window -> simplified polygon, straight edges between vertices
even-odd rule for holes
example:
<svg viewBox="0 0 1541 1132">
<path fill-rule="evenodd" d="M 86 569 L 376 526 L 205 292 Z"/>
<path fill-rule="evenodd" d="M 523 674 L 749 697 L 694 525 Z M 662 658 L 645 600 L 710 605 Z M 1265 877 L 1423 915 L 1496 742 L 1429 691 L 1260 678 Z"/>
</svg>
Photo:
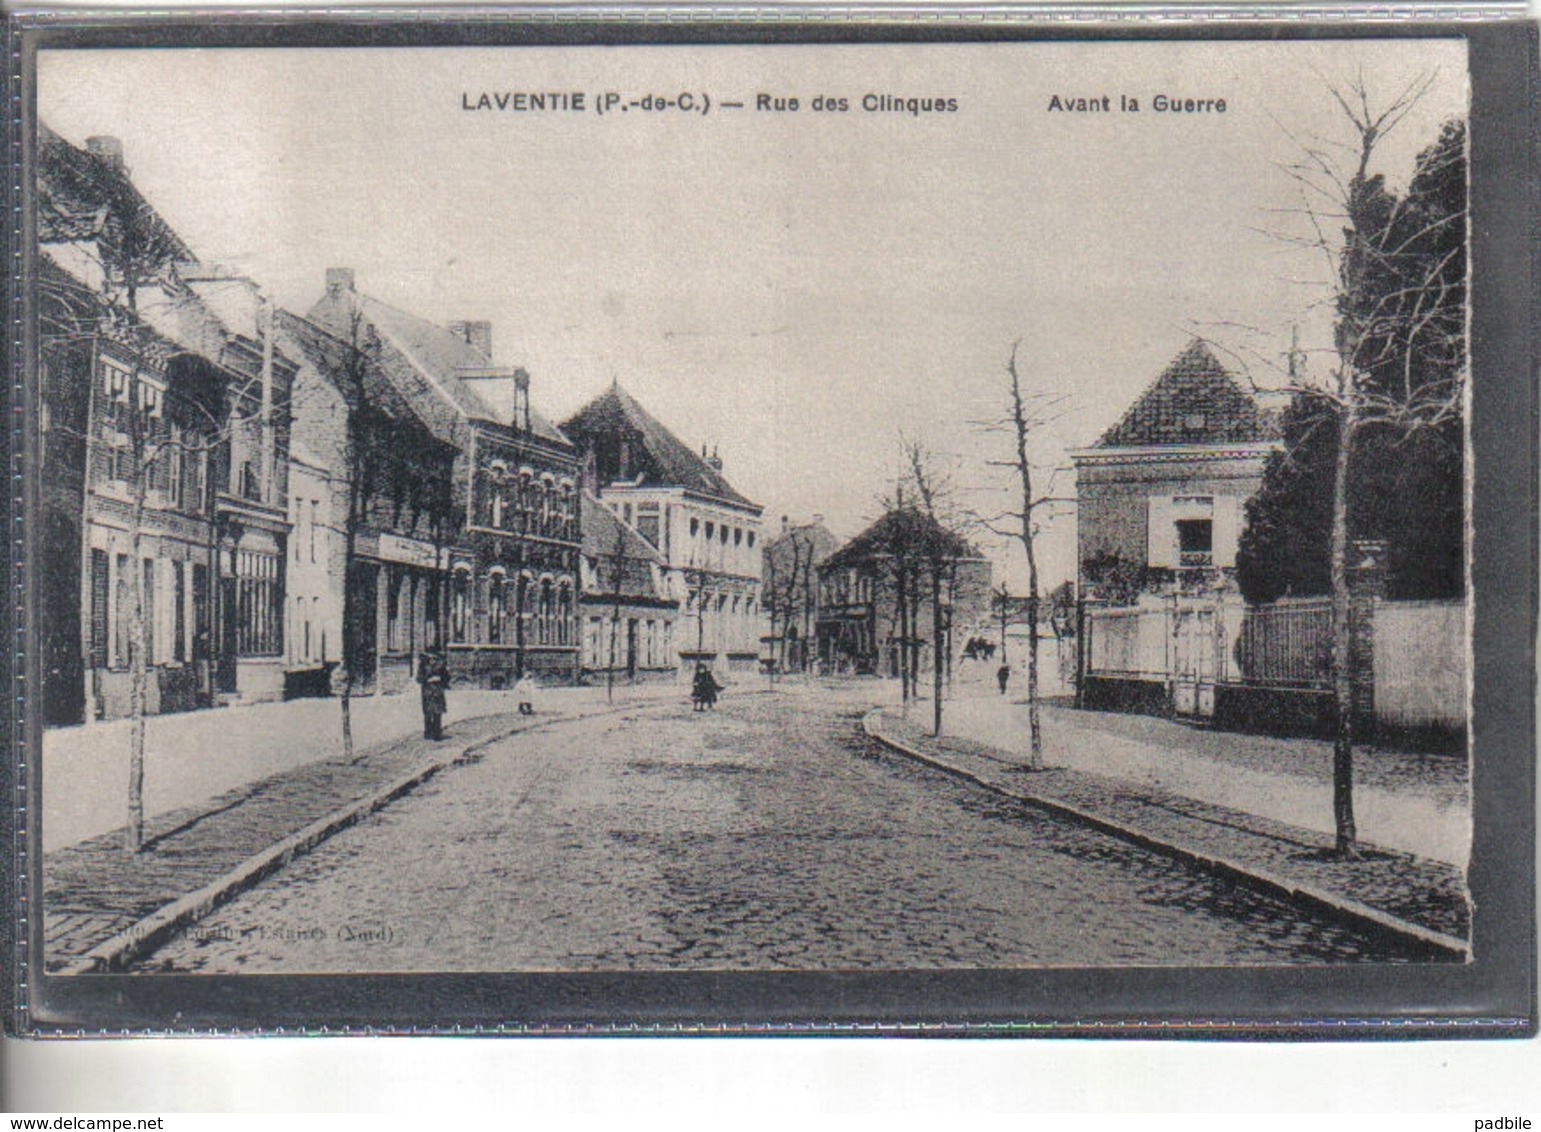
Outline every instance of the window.
<svg viewBox="0 0 1541 1132">
<path fill-rule="evenodd" d="M 108 630 L 109 580 L 108 557 L 105 551 L 93 548 L 90 553 L 91 563 L 91 589 L 90 666 L 97 668 L 106 667 L 108 662 Z"/>
<path fill-rule="evenodd" d="M 570 583 L 563 581 L 559 587 L 557 612 L 558 620 L 558 629 L 557 633 L 558 643 L 565 646 L 574 643 L 571 638 L 572 630 L 571 626 L 573 613 L 572 589 Z"/>
<path fill-rule="evenodd" d="M 173 565 L 173 584 L 172 659 L 180 664 L 187 659 L 186 648 L 186 597 L 185 564 L 176 561 Z"/>
<path fill-rule="evenodd" d="M 707 521 L 705 524 L 705 537 L 707 541 L 711 541 L 713 539 L 715 526 L 712 521 Z"/>
<path fill-rule="evenodd" d="M 401 651 L 404 647 L 401 613 L 401 593 L 403 582 L 403 574 L 395 567 L 387 567 L 386 590 L 386 648 L 390 651 Z"/>
<path fill-rule="evenodd" d="M 733 533 L 733 539 L 735 547 L 739 547 L 742 543 L 744 532 L 741 528 L 734 528 Z"/>
<path fill-rule="evenodd" d="M 142 561 L 143 581 L 143 601 L 142 614 L 146 665 L 154 663 L 156 658 L 155 643 L 156 639 L 155 626 L 155 559 L 147 558 Z"/>
<path fill-rule="evenodd" d="M 1211 564 L 1213 547 L 1213 522 L 1209 519 L 1187 519 L 1176 521 L 1179 547 L 1180 564 L 1184 566 L 1206 566 Z"/>
<path fill-rule="evenodd" d="M 755 544 L 756 535 L 754 531 L 750 530 L 747 535 L 747 546 L 752 549 Z"/>
<path fill-rule="evenodd" d="M 699 519 L 693 516 L 690 520 L 690 536 L 693 538 L 699 536 Z"/>
<path fill-rule="evenodd" d="M 470 599 L 471 577 L 470 570 L 463 565 L 455 569 L 452 585 L 450 619 L 450 637 L 453 642 L 462 643 L 467 641 Z"/>
<path fill-rule="evenodd" d="M 495 572 L 488 579 L 488 642 L 494 644 L 503 643 L 506 614 L 506 577 L 502 572 Z"/>
<path fill-rule="evenodd" d="M 279 557 L 265 552 L 242 550 L 235 554 L 236 632 L 236 647 L 238 656 L 275 656 L 282 654 L 282 591 Z"/>
<path fill-rule="evenodd" d="M 126 668 L 129 662 L 130 640 L 130 629 L 132 613 L 132 584 L 130 579 L 128 555 L 120 553 L 115 556 L 114 567 L 114 630 L 110 662 L 113 668 Z"/>
<path fill-rule="evenodd" d="M 655 503 L 638 505 L 636 526 L 638 533 L 652 545 L 657 548 L 660 544 L 661 532 L 659 506 Z"/>
</svg>

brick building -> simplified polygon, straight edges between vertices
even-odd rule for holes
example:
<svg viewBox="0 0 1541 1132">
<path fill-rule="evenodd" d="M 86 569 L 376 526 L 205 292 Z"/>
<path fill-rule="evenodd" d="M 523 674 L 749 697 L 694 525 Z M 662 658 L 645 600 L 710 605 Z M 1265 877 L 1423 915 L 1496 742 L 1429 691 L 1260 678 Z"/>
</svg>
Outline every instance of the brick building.
<svg viewBox="0 0 1541 1132">
<path fill-rule="evenodd" d="M 890 511 L 823 561 L 818 568 L 819 590 L 816 652 L 826 671 L 899 676 L 904 648 L 913 649 L 915 673 L 931 671 L 935 662 L 932 567 L 940 573 L 943 664 L 953 663 L 964 640 L 988 629 L 991 615 L 992 564 L 972 545 L 913 508 Z"/>
<path fill-rule="evenodd" d="M 350 269 L 331 269 L 325 293 L 306 318 L 366 357 L 439 445 L 454 452 L 450 503 L 455 529 L 432 535 L 419 522 L 416 535 L 393 529 L 380 532 L 378 553 L 356 572 L 357 607 L 384 620 L 363 633 L 382 632 L 387 643 L 381 658 L 397 671 L 386 682 L 403 683 L 409 674 L 413 627 L 443 623 L 452 678 L 463 684 L 503 688 L 527 673 L 556 682 L 576 679 L 579 664 L 578 593 L 581 548 L 577 449 L 531 405 L 529 376 L 523 369 L 494 363 L 490 323 L 470 321 L 440 326 L 358 292 Z M 433 573 L 443 573 L 446 595 L 438 618 L 429 616 L 436 588 L 424 580 Z M 411 511 L 410 496 L 394 505 Z"/>
<path fill-rule="evenodd" d="M 730 671 L 752 671 L 758 663 L 762 566 L 761 507 L 738 493 L 725 477 L 718 456 L 694 453 L 616 383 L 612 387 L 562 424 L 562 431 L 584 451 L 586 475 L 598 499 L 641 535 L 660 554 L 672 593 L 684 604 L 674 630 L 675 657 L 682 673 L 703 662 Z"/>
<path fill-rule="evenodd" d="M 1234 588 L 1234 569 L 1246 501 L 1259 489 L 1268 455 L 1280 446 L 1277 419 L 1221 365 L 1208 345 L 1197 339 L 1189 344 L 1093 447 L 1071 452 L 1076 471 L 1079 569 L 1082 591 L 1089 599 L 1127 604 L 1142 596 Z"/>
</svg>

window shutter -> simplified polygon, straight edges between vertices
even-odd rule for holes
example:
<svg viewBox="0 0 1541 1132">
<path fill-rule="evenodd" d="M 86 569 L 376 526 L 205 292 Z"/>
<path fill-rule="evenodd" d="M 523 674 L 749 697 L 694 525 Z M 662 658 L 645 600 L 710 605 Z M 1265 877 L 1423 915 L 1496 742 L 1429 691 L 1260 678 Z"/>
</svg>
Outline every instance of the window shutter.
<svg viewBox="0 0 1541 1132">
<path fill-rule="evenodd" d="M 1162 568 L 1171 569 L 1177 566 L 1177 537 L 1171 497 L 1150 497 L 1148 501 L 1147 523 L 1147 565 L 1152 568 Z"/>
</svg>

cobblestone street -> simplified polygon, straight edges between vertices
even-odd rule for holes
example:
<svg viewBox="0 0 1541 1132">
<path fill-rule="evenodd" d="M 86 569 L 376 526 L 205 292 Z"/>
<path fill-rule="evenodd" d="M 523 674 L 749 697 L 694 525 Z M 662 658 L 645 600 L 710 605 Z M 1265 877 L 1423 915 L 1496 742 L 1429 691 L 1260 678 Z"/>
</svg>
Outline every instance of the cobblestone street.
<svg viewBox="0 0 1541 1132">
<path fill-rule="evenodd" d="M 788 694 L 728 697 L 719 713 L 700 715 L 674 704 L 558 725 L 491 745 L 471 764 L 452 768 L 367 821 L 338 835 L 141 961 L 139 969 L 209 972 L 360 972 L 728 968 L 795 969 L 1313 963 L 1403 959 L 1386 940 L 1365 938 L 1121 840 L 998 798 L 890 753 L 859 736 L 856 705 Z"/>
</svg>

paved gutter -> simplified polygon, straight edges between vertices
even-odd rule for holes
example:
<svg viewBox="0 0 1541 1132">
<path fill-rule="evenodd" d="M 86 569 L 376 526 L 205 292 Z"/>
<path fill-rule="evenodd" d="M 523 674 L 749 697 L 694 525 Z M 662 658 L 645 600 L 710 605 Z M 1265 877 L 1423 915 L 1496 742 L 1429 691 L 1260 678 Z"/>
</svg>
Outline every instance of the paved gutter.
<svg viewBox="0 0 1541 1132">
<path fill-rule="evenodd" d="M 862 731 L 888 749 L 991 792 L 1089 826 L 1372 935 L 1395 937 L 1434 960 L 1469 962 L 1471 945 L 1463 937 L 1470 919 L 1464 880 L 1454 866 L 1364 846 L 1364 859 L 1348 863 L 1331 858 L 1332 842 L 1313 832 L 1098 775 L 1062 769 L 1031 772 L 1005 755 L 980 746 L 977 750 L 949 749 L 948 738 L 937 741 L 913 724 L 892 718 L 879 707 L 863 716 Z M 1427 908 L 1416 920 L 1408 912 L 1409 908 Z"/>
<path fill-rule="evenodd" d="M 123 927 L 124 916 L 97 918 L 114 924 L 108 936 L 82 952 L 77 946 L 51 974 L 73 975 L 121 970 L 321 843 L 409 793 L 447 767 L 474 759 L 480 750 L 522 733 L 603 716 L 678 706 L 671 700 L 608 705 L 530 722 L 486 728 L 504 715 L 460 721 L 460 726 L 483 725 L 472 738 L 444 746 L 417 739 L 399 740 L 356 756 L 351 764 L 337 759 L 307 765 L 227 793 L 208 807 L 165 816 L 161 833 L 152 831 L 151 844 L 173 850 L 171 882 L 188 871 L 182 858 L 201 859 L 219 871 L 197 889 L 161 904 Z M 233 866 L 224 834 L 240 822 L 241 812 L 269 791 L 287 789 L 291 795 L 320 790 L 325 812 L 298 830 L 282 835 L 285 815 L 281 807 L 267 817 L 268 838 L 279 836 L 256 852 L 237 857 Z M 107 891 L 114 891 L 113 880 L 132 889 L 133 874 L 151 863 L 120 848 L 121 830 L 51 854 L 75 864 L 74 890 L 90 886 L 95 871 Z M 357 794 L 351 776 L 386 780 Z M 408 761 L 423 747 L 431 756 L 403 772 L 397 764 Z M 157 889 L 153 881 L 141 885 L 140 907 Z M 70 898 L 49 893 L 44 905 L 51 907 Z M 329 785 L 336 796 L 328 801 L 324 795 Z M 45 886 L 49 880 L 49 862 L 45 859 Z M 368 763 L 381 764 L 371 776 Z"/>
</svg>

